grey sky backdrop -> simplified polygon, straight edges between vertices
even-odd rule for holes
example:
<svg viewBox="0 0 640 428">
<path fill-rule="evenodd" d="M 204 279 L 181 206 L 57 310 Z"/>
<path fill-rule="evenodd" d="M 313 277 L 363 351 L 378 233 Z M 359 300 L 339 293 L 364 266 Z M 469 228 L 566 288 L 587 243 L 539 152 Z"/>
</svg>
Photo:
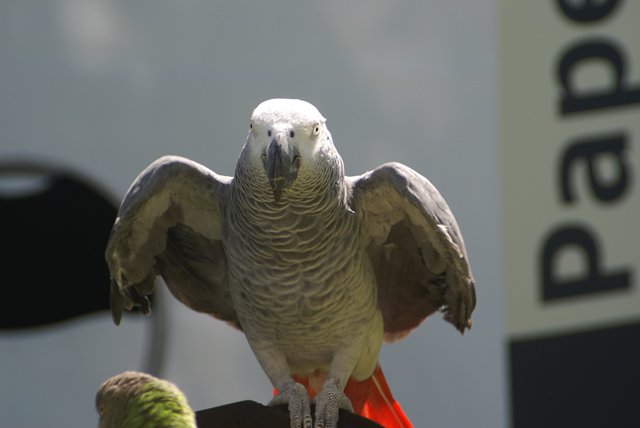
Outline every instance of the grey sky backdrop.
<svg viewBox="0 0 640 428">
<path fill-rule="evenodd" d="M 443 0 L 395 2 L 376 1 L 274 2 L 137 1 L 113 0 L 6 0 L 0 3 L 0 159 L 37 159 L 76 170 L 108 190 L 115 201 L 120 199 L 135 176 L 150 162 L 163 154 L 179 154 L 201 162 L 219 173 L 231 175 L 247 132 L 250 111 L 265 98 L 294 97 L 311 101 L 323 113 L 351 176 L 390 160 L 403 162 L 427 176 L 444 194 L 461 225 L 476 278 L 478 297 L 473 329 L 463 337 L 436 315 L 403 341 L 383 347 L 381 361 L 394 394 L 417 427 L 506 427 L 506 410 L 503 308 L 500 256 L 500 192 L 498 166 L 496 60 L 494 1 L 463 2 Z M 5 424 L 15 428 L 41 426 L 95 426 L 93 395 L 102 380 L 124 369 L 140 369 L 149 322 L 126 318 L 118 329 L 104 312 L 53 326 L 14 333 L 0 332 L 0 413 Z M 200 409 L 244 399 L 268 402 L 272 390 L 242 335 L 224 324 L 184 308 L 164 292 L 168 322 L 167 349 L 162 376 L 175 382 L 184 390 L 194 408 Z M 51 286 L 64 287 L 64 278 L 51 278 Z"/>
</svg>

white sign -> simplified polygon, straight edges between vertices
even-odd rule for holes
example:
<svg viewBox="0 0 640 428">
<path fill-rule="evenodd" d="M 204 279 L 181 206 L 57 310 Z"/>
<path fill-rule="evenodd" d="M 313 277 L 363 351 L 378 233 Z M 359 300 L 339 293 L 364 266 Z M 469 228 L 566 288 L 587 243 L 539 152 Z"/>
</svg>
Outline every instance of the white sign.
<svg viewBox="0 0 640 428">
<path fill-rule="evenodd" d="M 566 331 L 640 319 L 640 288 L 637 280 L 640 269 L 640 191 L 637 186 L 640 157 L 637 147 L 640 136 L 640 30 L 637 19 L 640 15 L 640 1 L 561 1 L 532 2 L 501 0 L 499 4 L 500 35 L 499 40 L 500 64 L 501 135 L 504 195 L 504 258 L 507 316 L 507 329 L 511 337 Z"/>
</svg>

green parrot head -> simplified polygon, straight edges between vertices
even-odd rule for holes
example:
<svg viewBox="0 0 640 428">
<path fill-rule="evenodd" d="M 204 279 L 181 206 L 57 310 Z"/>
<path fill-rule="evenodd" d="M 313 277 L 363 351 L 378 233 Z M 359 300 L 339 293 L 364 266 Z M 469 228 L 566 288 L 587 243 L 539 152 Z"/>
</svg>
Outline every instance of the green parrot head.
<svg viewBox="0 0 640 428">
<path fill-rule="evenodd" d="M 98 428 L 141 428 L 145 427 L 168 428 L 196 428 L 195 416 L 184 395 L 174 384 L 140 372 L 126 371 L 109 379 L 102 384 L 96 395 L 96 408 L 100 416 Z"/>
</svg>

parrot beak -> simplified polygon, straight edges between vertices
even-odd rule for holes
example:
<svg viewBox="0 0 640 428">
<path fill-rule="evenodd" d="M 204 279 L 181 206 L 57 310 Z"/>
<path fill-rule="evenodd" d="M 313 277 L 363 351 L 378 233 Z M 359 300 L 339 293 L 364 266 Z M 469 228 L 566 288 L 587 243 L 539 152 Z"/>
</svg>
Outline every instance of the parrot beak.
<svg viewBox="0 0 640 428">
<path fill-rule="evenodd" d="M 275 201 L 280 201 L 283 190 L 287 187 L 291 186 L 297 177 L 300 164 L 300 156 L 298 150 L 292 145 L 288 141 L 284 133 L 279 132 L 268 146 L 264 160 L 264 167 L 270 185 L 273 191 Z"/>
</svg>

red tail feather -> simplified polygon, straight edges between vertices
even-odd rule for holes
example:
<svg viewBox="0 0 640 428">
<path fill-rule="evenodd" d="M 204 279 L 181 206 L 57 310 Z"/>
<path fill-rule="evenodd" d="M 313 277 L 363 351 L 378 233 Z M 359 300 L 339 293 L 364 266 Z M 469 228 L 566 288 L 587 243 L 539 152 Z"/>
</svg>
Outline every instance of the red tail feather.
<svg viewBox="0 0 640 428">
<path fill-rule="evenodd" d="M 350 379 L 344 391 L 352 403 L 355 412 L 378 423 L 386 428 L 413 428 L 412 424 L 402 410 L 399 403 L 394 399 L 380 366 L 378 365 L 369 379 L 359 382 Z"/>
<path fill-rule="evenodd" d="M 353 406 L 355 413 L 374 421 L 386 428 L 413 428 L 412 424 L 404 413 L 399 404 L 393 397 L 380 366 L 377 365 L 371 377 L 363 381 L 356 381 L 352 379 L 347 383 L 344 392 L 350 400 Z M 317 391 L 310 386 L 308 380 L 295 375 L 295 380 L 305 386 L 312 398 L 316 395 Z"/>
</svg>

